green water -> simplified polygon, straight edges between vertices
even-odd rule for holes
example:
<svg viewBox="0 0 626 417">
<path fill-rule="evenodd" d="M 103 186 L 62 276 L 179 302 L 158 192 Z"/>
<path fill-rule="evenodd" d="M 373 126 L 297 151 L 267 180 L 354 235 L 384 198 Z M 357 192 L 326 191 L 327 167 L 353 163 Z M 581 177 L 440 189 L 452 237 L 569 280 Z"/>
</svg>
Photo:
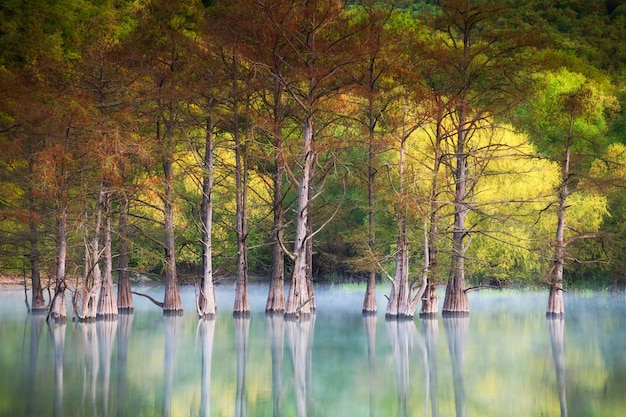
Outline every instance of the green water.
<svg viewBox="0 0 626 417">
<path fill-rule="evenodd" d="M 626 297 L 622 294 L 566 294 L 567 315 L 564 321 L 548 321 L 544 315 L 547 294 L 516 292 L 482 292 L 470 294 L 471 318 L 463 319 L 385 321 L 382 292 L 379 296 L 380 316 L 371 318 L 361 317 L 362 292 L 351 287 L 329 287 L 316 289 L 317 313 L 311 320 L 286 321 L 281 317 L 266 317 L 263 311 L 267 287 L 251 286 L 252 313 L 249 319 L 232 318 L 233 287 L 220 285 L 217 296 L 220 310 L 215 321 L 199 322 L 193 311 L 193 288 L 183 288 L 185 315 L 165 318 L 157 307 L 137 298 L 135 314 L 111 322 L 46 324 L 45 317 L 27 315 L 22 291 L 0 291 L 0 416 L 443 416 L 501 417 L 506 416 L 622 416 L 626 414 Z M 155 287 L 140 289 L 160 298 L 162 289 Z"/>
</svg>

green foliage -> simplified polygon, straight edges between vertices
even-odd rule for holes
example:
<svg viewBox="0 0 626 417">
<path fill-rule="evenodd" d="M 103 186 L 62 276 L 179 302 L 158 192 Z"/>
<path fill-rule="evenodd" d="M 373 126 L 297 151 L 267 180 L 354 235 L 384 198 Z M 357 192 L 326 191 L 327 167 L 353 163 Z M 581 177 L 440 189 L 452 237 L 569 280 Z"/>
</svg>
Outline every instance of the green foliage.
<svg viewBox="0 0 626 417">
<path fill-rule="evenodd" d="M 458 100 L 468 100 L 475 134 L 469 140 L 471 175 L 481 179 L 473 190 L 473 210 L 468 219 L 472 240 L 467 265 L 471 279 L 529 283 L 545 274 L 554 221 L 554 189 L 558 186 L 564 141 L 572 140 L 574 179 L 568 219 L 569 239 L 580 233 L 602 235 L 602 240 L 579 240 L 571 245 L 571 276 L 586 276 L 598 271 L 614 278 L 626 271 L 626 200 L 623 195 L 625 150 L 614 142 L 626 143 L 626 118 L 623 111 L 626 52 L 626 7 L 615 2 L 595 1 L 465 2 L 481 16 L 467 56 L 463 56 L 461 29 L 442 9 L 458 2 L 351 1 L 344 17 L 351 21 L 328 40 L 354 37 L 351 46 L 335 52 L 331 43 L 323 65 L 351 56 L 318 91 L 323 97 L 316 111 L 316 173 L 313 190 L 322 193 L 310 204 L 314 228 L 333 218 L 314 238 L 316 274 L 362 276 L 376 260 L 392 270 L 398 210 L 407 210 L 413 274 L 423 267 L 423 219 L 431 214 L 428 199 L 433 179 L 435 119 L 438 111 L 446 116 L 442 162 L 449 161 L 455 150 L 450 147 Z M 175 167 L 177 257 L 192 270 L 200 264 L 199 227 L 200 180 L 198 127 L 209 112 L 217 124 L 214 248 L 217 269 L 231 272 L 236 252 L 233 224 L 235 211 L 232 146 L 232 84 L 226 63 L 235 57 L 242 63 L 238 88 L 250 98 L 249 108 L 238 108 L 250 134 L 249 231 L 250 269 L 265 275 L 271 268 L 271 242 L 274 235 L 271 208 L 271 175 L 276 163 L 271 90 L 278 77 L 269 67 L 299 49 L 283 43 L 270 51 L 253 36 L 268 36 L 250 11 L 240 11 L 244 17 L 228 35 L 239 42 L 232 50 L 210 28 L 224 22 L 208 21 L 204 4 L 225 2 L 104 0 L 21 1 L 6 0 L 0 8 L 0 109 L 1 180 L 0 195 L 1 265 L 26 269 L 29 182 L 34 184 L 42 258 L 50 270 L 57 187 L 66 179 L 70 197 L 70 243 L 75 271 L 80 270 L 85 209 L 94 205 L 94 187 L 106 174 L 115 179 L 115 205 L 122 194 L 130 197 L 132 262 L 137 271 L 159 271 L 162 265 L 163 219 L 159 155 L 171 151 Z M 436 198 L 441 236 L 438 275 L 445 277 L 450 254 L 453 178 L 447 166 L 439 174 L 441 189 Z M 284 156 L 292 175 L 300 171 L 294 154 L 302 135 L 298 102 L 284 94 L 280 131 L 285 142 Z M 368 110 L 375 120 L 375 244 L 370 248 L 368 231 L 367 158 Z M 404 192 L 399 193 L 398 140 L 406 131 L 415 130 L 408 135 Z M 167 144 L 154 140 L 157 122 L 167 120 L 173 140 Z M 293 226 L 292 183 L 284 190 L 288 236 Z M 512 126 L 501 124 L 520 101 Z M 71 166 L 68 178 L 57 178 L 63 162 Z M 365 81 L 373 61 L 374 89 Z M 281 86 L 307 93 L 299 82 Z M 32 174 L 25 172 L 30 157 L 36 165 Z M 365 30 L 368 17 L 382 19 Z M 549 33 L 552 43 L 546 41 L 536 32 Z M 105 69 L 97 82 L 97 64 Z M 103 131 L 110 140 L 105 147 Z"/>
</svg>

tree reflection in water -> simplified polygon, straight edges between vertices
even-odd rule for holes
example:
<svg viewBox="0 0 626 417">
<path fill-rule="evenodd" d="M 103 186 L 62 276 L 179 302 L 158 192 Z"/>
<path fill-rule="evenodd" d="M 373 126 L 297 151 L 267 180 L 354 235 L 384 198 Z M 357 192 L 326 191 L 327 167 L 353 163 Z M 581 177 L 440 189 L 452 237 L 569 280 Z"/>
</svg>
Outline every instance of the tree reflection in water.
<svg viewBox="0 0 626 417">
<path fill-rule="evenodd" d="M 32 400 L 25 402 L 25 415 L 29 417 L 34 415 L 35 395 L 35 388 L 39 349 L 42 331 L 46 316 L 44 313 L 33 312 L 29 316 L 31 323 L 31 331 L 29 353 L 28 375 L 27 373 L 25 390 L 27 399 L 28 398 Z"/>
<path fill-rule="evenodd" d="M 426 394 L 427 404 L 430 399 L 431 411 L 431 417 L 438 417 L 439 413 L 438 396 L 437 359 L 437 342 L 439 331 L 439 323 L 437 319 L 433 317 L 426 317 L 421 320 L 423 325 L 425 340 L 425 346 L 426 352 L 425 356 L 426 366 L 426 386 L 427 392 Z M 426 411 L 425 415 L 428 415 L 427 410 Z"/>
<path fill-rule="evenodd" d="M 109 395 L 110 389 L 111 363 L 113 354 L 113 348 L 118 325 L 118 318 L 116 314 L 114 317 L 107 316 L 107 318 L 100 319 L 96 322 L 96 326 L 101 362 L 103 370 L 103 378 L 101 390 L 102 400 L 102 410 L 104 416 L 108 416 Z"/>
<path fill-rule="evenodd" d="M 467 414 L 464 381 L 464 352 L 469 326 L 469 316 L 464 317 L 446 317 L 442 318 L 448 343 L 448 347 L 451 360 L 453 379 L 455 394 L 456 417 L 465 417 Z"/>
<path fill-rule="evenodd" d="M 552 352 L 556 374 L 558 388 L 561 417 L 568 417 L 566 395 L 566 384 L 564 360 L 564 317 L 547 317 L 548 326 L 549 330 Z"/>
<path fill-rule="evenodd" d="M 289 318 L 285 320 L 287 337 L 289 343 L 294 374 L 294 383 L 296 399 L 296 415 L 299 417 L 304 417 L 308 415 L 312 399 L 311 393 L 312 387 L 312 350 L 315 321 L 315 313 L 307 317 L 293 319 Z"/>
<path fill-rule="evenodd" d="M 91 320 L 84 322 L 78 322 L 75 326 L 74 336 L 77 340 L 74 343 L 80 346 L 80 352 L 83 375 L 83 387 L 81 401 L 81 414 L 86 415 L 97 415 L 97 400 L 96 396 L 99 365 L 98 342 L 95 321 Z"/>
<path fill-rule="evenodd" d="M 367 338 L 368 365 L 369 373 L 369 403 L 370 417 L 375 417 L 376 391 L 376 334 L 377 316 L 374 314 L 363 314 L 363 320 Z"/>
<path fill-rule="evenodd" d="M 59 319 L 51 318 L 52 323 L 49 322 L 49 329 L 52 334 L 54 344 L 55 362 L 55 375 L 54 379 L 55 387 L 54 408 L 53 417 L 59 417 L 63 416 L 64 373 L 64 355 L 65 345 L 66 323 L 66 319 Z"/>
<path fill-rule="evenodd" d="M 165 417 L 171 416 L 173 383 L 174 379 L 175 357 L 177 340 L 182 321 L 182 314 L 171 313 L 173 314 L 164 314 L 163 318 L 165 338 L 164 367 L 164 391 L 162 407 L 162 415 Z"/>
<path fill-rule="evenodd" d="M 422 335 L 418 332 L 413 320 L 401 318 L 399 319 L 386 319 L 386 326 L 396 366 L 396 372 L 398 399 L 398 416 L 405 417 L 409 415 L 408 409 L 408 405 L 410 378 L 410 366 L 411 358 L 409 354 L 417 345 L 425 356 L 426 351 Z"/>
<path fill-rule="evenodd" d="M 246 383 L 246 368 L 248 349 L 250 321 L 250 317 L 246 315 L 238 315 L 234 317 L 236 343 L 237 357 L 237 385 L 236 396 L 235 413 L 236 417 L 242 417 L 246 416 L 246 391 L 245 387 Z"/>
<path fill-rule="evenodd" d="M 276 313 L 268 312 L 266 315 L 266 323 L 270 340 L 272 363 L 272 382 L 273 404 L 273 417 L 282 417 L 283 364 L 284 362 L 284 332 L 285 322 L 283 313 Z"/>
<path fill-rule="evenodd" d="M 202 363 L 201 386 L 201 396 L 200 417 L 210 417 L 210 398 L 211 376 L 211 372 L 213 345 L 215 329 L 215 316 L 211 318 L 204 318 L 199 320 L 198 327 L 202 342 Z"/>
<path fill-rule="evenodd" d="M 131 310 L 127 310 L 131 312 L 120 311 L 118 315 L 118 328 L 117 351 L 117 417 L 123 417 L 127 415 L 127 370 L 128 348 L 131 335 L 134 316 Z"/>
</svg>

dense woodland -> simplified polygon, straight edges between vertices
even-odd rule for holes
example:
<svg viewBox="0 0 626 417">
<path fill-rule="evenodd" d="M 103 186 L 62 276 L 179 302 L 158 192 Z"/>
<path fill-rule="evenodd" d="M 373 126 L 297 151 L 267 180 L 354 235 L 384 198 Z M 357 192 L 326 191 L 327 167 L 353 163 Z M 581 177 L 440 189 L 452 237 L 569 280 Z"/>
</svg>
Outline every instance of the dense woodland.
<svg viewBox="0 0 626 417">
<path fill-rule="evenodd" d="M 32 1 L 4 0 L 0 6 L 0 264 L 2 273 L 19 274 L 32 283 L 32 310 L 47 310 L 43 287 L 50 287 L 52 315 L 66 317 L 65 294 L 70 291 L 74 314 L 81 320 L 133 310 L 129 277 L 143 273 L 165 282 L 165 299 L 155 302 L 167 312 L 182 311 L 178 284 L 196 283 L 198 315 L 210 316 L 216 313 L 213 281 L 236 277 L 235 314 L 249 314 L 247 287 L 250 277 L 271 277 L 267 309 L 299 317 L 315 310 L 314 283 L 341 280 L 364 283 L 364 313 L 384 308 L 390 317 L 437 314 L 437 285 L 446 285 L 443 314 L 468 314 L 467 292 L 482 286 L 538 286 L 550 290 L 548 314 L 563 315 L 562 289 L 569 286 L 623 286 L 626 267 L 626 195 L 623 190 L 626 173 L 626 4 L 618 0 L 569 1 L 231 0 L 220 1 L 166 0 Z M 390 282 L 389 301 L 375 299 L 375 285 Z"/>
</svg>

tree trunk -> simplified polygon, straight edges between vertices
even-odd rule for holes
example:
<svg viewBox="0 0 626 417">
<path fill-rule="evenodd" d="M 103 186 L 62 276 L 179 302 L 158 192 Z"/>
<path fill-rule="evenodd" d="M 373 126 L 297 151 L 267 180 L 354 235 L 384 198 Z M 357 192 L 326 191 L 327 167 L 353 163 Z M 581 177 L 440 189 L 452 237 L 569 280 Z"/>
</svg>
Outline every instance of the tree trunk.
<svg viewBox="0 0 626 417">
<path fill-rule="evenodd" d="M 313 277 L 313 242 L 312 238 L 308 238 L 306 242 L 306 278 L 310 309 L 312 313 L 316 310 L 316 301 L 314 296 Z M 307 225 L 307 236 L 312 236 L 311 216 L 309 214 Z M 311 194 L 309 197 L 309 203 L 311 200 Z M 311 190 L 309 187 L 309 193 Z"/>
<path fill-rule="evenodd" d="M 467 158 L 465 146 L 467 132 L 465 110 L 463 107 L 459 111 L 458 131 L 455 156 L 456 160 L 456 166 L 454 174 L 455 185 L 454 204 L 454 222 L 452 252 L 452 262 L 451 269 L 447 284 L 442 314 L 446 316 L 460 316 L 469 315 L 469 306 L 465 286 L 464 264 L 466 249 L 465 240 L 466 234 L 465 221 L 469 210 L 467 203 L 468 192 L 467 187 L 468 183 L 467 172 Z"/>
<path fill-rule="evenodd" d="M 57 320 L 65 320 L 67 317 L 67 313 L 65 296 L 66 284 L 66 268 L 67 246 L 67 204 L 64 200 L 57 221 L 57 267 L 55 285 L 55 293 L 50 308 L 51 315 Z"/>
<path fill-rule="evenodd" d="M 237 108 L 237 99 L 235 99 L 234 125 L 235 153 L 236 205 L 236 226 L 235 226 L 237 237 L 237 276 L 234 305 L 233 313 L 236 315 L 250 315 L 250 310 L 248 287 L 247 242 L 248 227 L 247 222 L 247 156 L 246 145 L 241 139 L 241 135 L 239 131 L 239 124 Z"/>
<path fill-rule="evenodd" d="M 283 138 L 281 129 L 281 125 L 284 115 L 283 107 L 281 102 L 282 90 L 279 80 L 275 80 L 274 90 L 273 141 L 275 156 L 275 160 L 273 178 L 273 241 L 272 264 L 271 282 L 266 305 L 266 312 L 285 312 L 284 271 L 285 255 L 282 246 L 284 239 L 284 221 L 285 216 L 283 204 L 283 193 L 285 169 L 285 162 L 283 152 Z"/>
<path fill-rule="evenodd" d="M 134 310 L 134 305 L 131 290 L 129 272 L 129 264 L 128 235 L 127 228 L 128 206 L 129 202 L 127 196 L 123 193 L 121 211 L 119 221 L 119 231 L 120 237 L 119 248 L 118 271 L 118 284 L 117 301 L 118 313 L 132 313 Z"/>
<path fill-rule="evenodd" d="M 427 274 L 427 287 L 425 295 L 423 299 L 420 316 L 427 317 L 435 317 L 438 313 L 438 305 L 439 297 L 436 291 L 437 281 L 436 277 L 439 233 L 439 215 L 440 203 L 438 202 L 439 194 L 439 176 L 441 165 L 442 152 L 441 145 L 443 139 L 442 130 L 442 116 L 439 116 L 437 120 L 434 149 L 432 179 L 428 204 L 428 229 L 426 249 L 425 270 L 425 274 Z"/>
<path fill-rule="evenodd" d="M 553 317 L 562 317 L 564 314 L 563 289 L 563 278 L 565 251 L 565 222 L 567 207 L 567 199 L 569 195 L 570 165 L 573 122 L 572 118 L 568 135 L 562 169 L 561 183 L 559 187 L 559 205 L 557 213 L 557 223 L 553 264 L 550 274 L 550 290 L 546 315 Z"/>
<path fill-rule="evenodd" d="M 309 114 L 305 122 L 304 129 L 304 139 L 302 151 L 302 169 L 300 181 L 298 187 L 298 205 L 296 217 L 296 233 L 294 245 L 294 257 L 295 257 L 285 315 L 289 317 L 297 317 L 310 315 L 310 298 L 308 293 L 307 278 L 307 240 L 311 238 L 307 234 L 309 199 L 309 191 L 311 175 L 314 160 L 313 141 L 313 121 L 312 114 Z"/>
<path fill-rule="evenodd" d="M 29 243 L 30 251 L 29 256 L 31 271 L 31 283 L 32 301 L 31 312 L 36 313 L 41 313 L 47 311 L 43 294 L 43 288 L 41 283 L 40 264 L 40 259 L 38 245 L 38 222 L 39 224 L 35 200 L 33 179 L 34 171 L 34 162 L 32 156 L 28 158 L 28 170 L 29 180 L 27 194 L 28 192 L 29 218 Z"/>
<path fill-rule="evenodd" d="M 396 254 L 396 270 L 394 278 L 392 280 L 392 286 L 386 313 L 386 317 L 401 318 L 411 318 L 413 317 L 426 286 L 426 275 L 422 273 L 422 282 L 416 294 L 412 295 L 412 283 L 409 282 L 409 253 L 408 226 L 407 222 L 408 214 L 406 206 L 405 166 L 406 141 L 409 135 L 403 131 L 400 146 L 398 172 L 399 183 L 397 195 L 396 212 L 397 237 Z M 404 114 L 405 122 L 404 126 L 406 126 L 406 120 L 408 116 L 408 100 Z"/>
<path fill-rule="evenodd" d="M 118 314 L 117 305 L 113 289 L 113 272 L 112 249 L 111 206 L 111 197 L 110 193 L 105 193 L 104 200 L 105 228 L 104 226 L 104 273 L 98 304 L 97 316 L 104 318 L 115 318 Z"/>
<path fill-rule="evenodd" d="M 82 287 L 79 293 L 77 289 L 72 300 L 73 305 L 76 315 L 80 321 L 92 321 L 96 319 L 98 308 L 98 299 L 102 285 L 102 277 L 99 263 L 100 261 L 100 236 L 104 198 L 104 188 L 101 184 L 98 196 L 98 200 L 95 211 L 95 220 L 93 236 L 85 236 L 85 240 L 84 245 L 85 249 L 84 274 Z M 87 213 L 84 218 L 88 218 Z"/>
<path fill-rule="evenodd" d="M 403 317 L 408 317 L 408 300 L 409 296 L 408 291 L 408 242 L 406 234 L 406 222 L 402 215 L 398 215 L 397 222 L 398 229 L 396 261 L 396 269 L 388 304 L 386 312 L 386 317 L 390 318 Z"/>
<path fill-rule="evenodd" d="M 371 250 L 374 251 L 375 239 L 375 164 L 375 119 L 372 99 L 370 96 L 369 115 L 369 124 L 368 128 L 369 134 L 368 157 L 368 244 Z M 376 270 L 373 265 L 369 271 L 365 296 L 364 298 L 362 314 L 376 314 L 377 310 L 376 293 Z"/>
<path fill-rule="evenodd" d="M 165 293 L 163 307 L 164 313 L 173 313 L 177 314 L 183 311 L 179 290 L 177 278 L 175 250 L 174 215 L 173 202 L 173 160 L 167 149 L 163 158 L 164 184 L 165 187 L 163 201 L 164 205 L 165 255 Z"/>
<path fill-rule="evenodd" d="M 284 273 L 284 253 L 281 244 L 284 240 L 284 220 L 283 197 L 283 189 L 284 161 L 283 161 L 282 153 L 276 156 L 276 166 L 274 174 L 274 189 L 273 204 L 274 218 L 273 222 L 274 234 L 273 238 L 272 271 L 271 282 L 266 305 L 266 312 L 284 312 L 285 306 Z"/>
<path fill-rule="evenodd" d="M 205 151 L 203 162 L 203 167 L 204 173 L 203 178 L 201 211 L 202 233 L 203 263 L 203 276 L 198 303 L 198 313 L 201 318 L 211 318 L 215 317 L 217 310 L 213 281 L 212 258 L 212 242 L 213 184 L 213 124 L 211 119 L 207 119 Z"/>
</svg>

